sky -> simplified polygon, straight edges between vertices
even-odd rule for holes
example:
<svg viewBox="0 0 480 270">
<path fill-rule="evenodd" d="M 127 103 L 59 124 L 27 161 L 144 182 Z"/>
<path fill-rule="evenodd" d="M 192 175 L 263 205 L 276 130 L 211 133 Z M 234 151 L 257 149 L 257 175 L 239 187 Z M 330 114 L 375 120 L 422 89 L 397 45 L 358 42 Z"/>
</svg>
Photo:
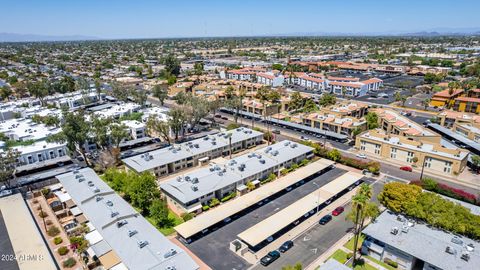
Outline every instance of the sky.
<svg viewBox="0 0 480 270">
<path fill-rule="evenodd" d="M 137 0 L 0 0 L 0 33 L 9 33 L 65 36 L 78 35 L 102 38 L 153 38 L 176 37 L 233 36 L 275 35 L 297 33 L 374 33 L 413 32 L 449 28 L 480 28 L 480 0 L 457 0 L 453 1 L 439 0 L 322 0 L 275 0 L 179 0 L 173 1 L 159 0 L 155 1 Z"/>
</svg>

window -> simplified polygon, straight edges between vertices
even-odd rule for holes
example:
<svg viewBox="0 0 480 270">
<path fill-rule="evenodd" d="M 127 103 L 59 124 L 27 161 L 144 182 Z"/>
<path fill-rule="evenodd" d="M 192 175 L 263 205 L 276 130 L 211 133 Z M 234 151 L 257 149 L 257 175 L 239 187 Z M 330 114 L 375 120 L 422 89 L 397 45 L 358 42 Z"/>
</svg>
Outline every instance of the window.
<svg viewBox="0 0 480 270">
<path fill-rule="evenodd" d="M 381 146 L 377 144 L 375 146 L 375 154 L 380 154 L 380 148 Z"/>
<path fill-rule="evenodd" d="M 391 148 L 391 153 L 390 157 L 396 159 L 397 155 L 397 148 Z"/>
<path fill-rule="evenodd" d="M 430 157 L 425 157 L 425 161 L 424 166 L 426 168 L 431 168 L 431 166 L 432 158 Z"/>
<path fill-rule="evenodd" d="M 445 163 L 444 172 L 447 173 L 451 173 L 452 162 L 450 162 L 446 161 Z"/>
</svg>

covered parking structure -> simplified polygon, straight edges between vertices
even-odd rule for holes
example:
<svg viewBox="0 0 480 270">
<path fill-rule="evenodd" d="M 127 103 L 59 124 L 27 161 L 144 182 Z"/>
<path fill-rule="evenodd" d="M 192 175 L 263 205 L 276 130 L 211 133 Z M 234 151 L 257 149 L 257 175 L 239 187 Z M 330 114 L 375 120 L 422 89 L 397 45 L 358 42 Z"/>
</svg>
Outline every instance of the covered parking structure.
<svg viewBox="0 0 480 270">
<path fill-rule="evenodd" d="M 238 238 L 247 244 L 251 250 L 255 252 L 265 246 L 270 241 L 266 240 L 271 237 L 275 238 L 283 234 L 316 212 L 317 208 L 323 208 L 347 190 L 357 185 L 361 182 L 363 175 L 352 172 L 348 172 L 329 183 L 311 193 L 266 219 L 246 230 L 238 234 Z"/>
<path fill-rule="evenodd" d="M 268 118 L 264 120 L 261 115 L 240 110 L 238 113 L 243 117 L 250 119 L 254 119 L 258 121 L 262 121 L 266 123 L 280 126 L 284 128 L 297 131 L 302 132 L 302 131 L 308 134 L 326 137 L 328 139 L 340 142 L 345 142 L 348 140 L 348 136 L 343 134 L 336 133 L 331 131 L 318 129 L 319 128 L 314 128 L 300 124 L 286 121 L 278 119 L 270 119 Z M 220 110 L 225 113 L 234 114 L 237 112 L 233 110 L 226 108 L 221 108 Z"/>
<path fill-rule="evenodd" d="M 320 159 L 281 178 L 267 185 L 239 197 L 228 203 L 223 204 L 202 214 L 197 217 L 179 225 L 174 228 L 181 239 L 186 242 L 191 242 L 193 237 L 194 239 L 204 232 L 206 233 L 211 227 L 224 222 L 224 220 L 234 215 L 246 210 L 260 202 L 277 194 L 302 181 L 313 178 L 324 173 L 334 167 L 334 162 L 326 159 Z"/>
<path fill-rule="evenodd" d="M 477 155 L 480 155 L 480 143 L 478 143 L 467 138 L 457 133 L 456 133 L 449 129 L 438 124 L 432 123 L 430 123 L 426 126 L 431 129 L 445 137 L 451 140 L 455 140 L 465 146 L 465 148 Z"/>
</svg>

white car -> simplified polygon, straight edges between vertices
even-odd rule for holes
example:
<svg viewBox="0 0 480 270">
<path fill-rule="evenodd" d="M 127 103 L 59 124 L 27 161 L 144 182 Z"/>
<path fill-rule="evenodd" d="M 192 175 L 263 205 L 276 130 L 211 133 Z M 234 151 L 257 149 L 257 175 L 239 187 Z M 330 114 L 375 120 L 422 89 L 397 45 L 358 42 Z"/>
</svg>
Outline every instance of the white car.
<svg viewBox="0 0 480 270">
<path fill-rule="evenodd" d="M 355 156 L 362 159 L 366 159 L 368 157 L 364 154 L 358 154 Z"/>
</svg>

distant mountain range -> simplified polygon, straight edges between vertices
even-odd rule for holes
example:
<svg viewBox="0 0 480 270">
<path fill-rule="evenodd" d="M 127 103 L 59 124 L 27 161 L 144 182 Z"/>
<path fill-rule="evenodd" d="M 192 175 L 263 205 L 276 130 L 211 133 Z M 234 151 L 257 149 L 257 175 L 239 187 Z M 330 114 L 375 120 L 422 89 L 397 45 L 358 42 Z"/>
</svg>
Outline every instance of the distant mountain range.
<svg viewBox="0 0 480 270">
<path fill-rule="evenodd" d="M 401 36 L 424 37 L 447 36 L 467 36 L 471 35 L 480 36 L 480 27 L 474 28 L 435 28 L 417 32 L 413 31 L 399 31 L 377 32 L 359 32 L 355 33 L 343 32 L 303 32 L 283 33 L 267 35 L 254 35 L 258 37 L 279 36 L 293 37 L 298 36 L 311 36 L 309 37 L 322 36 L 330 37 L 339 36 Z M 73 35 L 65 36 L 57 36 L 45 35 L 29 34 L 7 33 L 0 33 L 0 42 L 24 42 L 47 41 L 70 41 L 93 40 L 97 40 L 108 39 L 92 36 Z M 141 39 L 141 37 L 132 37 L 130 38 Z"/>
<path fill-rule="evenodd" d="M 75 35 L 65 36 L 56 36 L 44 35 L 28 34 L 6 33 L 0 33 L 0 42 L 14 42 L 49 41 L 70 41 L 93 40 L 97 40 L 101 38 L 90 36 Z"/>
</svg>

